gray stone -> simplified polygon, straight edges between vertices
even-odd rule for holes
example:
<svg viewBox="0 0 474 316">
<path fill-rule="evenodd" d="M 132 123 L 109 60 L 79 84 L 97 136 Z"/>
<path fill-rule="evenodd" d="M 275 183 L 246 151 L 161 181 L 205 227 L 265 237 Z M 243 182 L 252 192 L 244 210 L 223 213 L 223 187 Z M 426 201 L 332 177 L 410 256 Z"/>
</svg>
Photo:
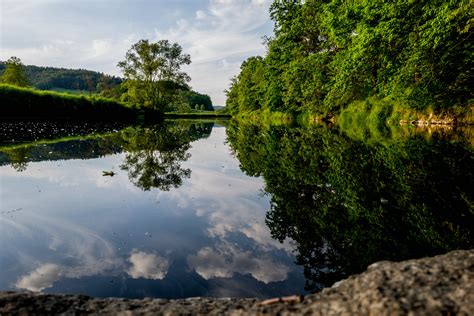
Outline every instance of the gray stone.
<svg viewBox="0 0 474 316">
<path fill-rule="evenodd" d="M 372 265 L 363 273 L 338 282 L 336 286 L 325 289 L 320 293 L 303 297 L 290 297 L 261 301 L 254 299 L 233 299 L 195 298 L 176 300 L 152 299 L 137 300 L 117 299 L 95 299 L 85 296 L 6 292 L 0 293 L 0 315 L 24 315 L 47 314 L 78 315 L 84 314 L 119 315 L 257 315 L 269 314 L 290 315 L 468 315 L 474 315 L 474 250 L 456 251 L 440 256 L 396 263 L 392 262 L 380 262 Z"/>
</svg>

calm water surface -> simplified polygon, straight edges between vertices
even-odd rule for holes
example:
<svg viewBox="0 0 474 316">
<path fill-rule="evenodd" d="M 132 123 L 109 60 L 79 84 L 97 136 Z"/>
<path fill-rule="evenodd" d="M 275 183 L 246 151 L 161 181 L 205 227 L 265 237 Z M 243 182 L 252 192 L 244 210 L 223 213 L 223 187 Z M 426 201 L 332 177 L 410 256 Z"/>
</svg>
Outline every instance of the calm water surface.
<svg viewBox="0 0 474 316">
<path fill-rule="evenodd" d="M 100 297 L 152 297 L 175 298 L 199 296 L 267 297 L 315 291 L 351 274 L 359 272 L 376 260 L 399 260 L 430 255 L 473 246 L 472 149 L 466 138 L 449 136 L 429 137 L 410 132 L 377 138 L 365 133 L 363 137 L 324 127 L 307 128 L 261 127 L 182 122 L 149 127 L 110 125 L 70 125 L 46 123 L 1 123 L 0 129 L 0 290 L 26 290 L 53 293 L 77 293 Z M 113 176 L 105 176 L 103 171 L 114 172 Z"/>
</svg>

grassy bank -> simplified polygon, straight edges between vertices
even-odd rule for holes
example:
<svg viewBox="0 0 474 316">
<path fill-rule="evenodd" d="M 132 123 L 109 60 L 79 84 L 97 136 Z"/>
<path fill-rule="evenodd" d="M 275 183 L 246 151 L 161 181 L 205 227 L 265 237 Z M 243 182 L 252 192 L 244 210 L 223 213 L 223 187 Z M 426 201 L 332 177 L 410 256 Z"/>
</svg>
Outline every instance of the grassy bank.
<svg viewBox="0 0 474 316">
<path fill-rule="evenodd" d="M 369 98 L 364 101 L 353 102 L 341 112 L 337 119 L 340 124 L 347 126 L 354 125 L 358 126 L 365 125 L 369 126 L 401 124 L 428 125 L 470 125 L 474 124 L 474 107 L 452 107 L 445 109 L 436 109 L 428 108 L 422 111 L 413 109 L 403 103 L 385 99 Z"/>
<path fill-rule="evenodd" d="M 280 112 L 272 112 L 269 110 L 256 110 L 249 112 L 243 112 L 236 114 L 232 116 L 233 119 L 241 123 L 246 123 L 246 122 L 250 123 L 266 125 L 290 125 L 294 123 L 296 118 L 293 114 Z"/>
<path fill-rule="evenodd" d="M 155 117 L 160 116 L 157 112 L 150 110 L 140 110 L 109 99 L 97 97 L 74 96 L 69 94 L 46 91 L 42 91 L 26 88 L 20 88 L 15 86 L 0 84 L 0 119 L 62 119 L 84 121 L 133 121 L 139 119 Z"/>
<path fill-rule="evenodd" d="M 353 102 L 338 114 L 332 115 L 324 115 L 312 113 L 309 111 L 289 113 L 266 110 L 258 110 L 238 113 L 231 116 L 236 120 L 240 122 L 258 123 L 266 125 L 287 125 L 295 123 L 302 126 L 326 123 L 333 123 L 343 125 L 347 130 L 352 126 L 357 127 L 364 126 L 376 130 L 380 130 L 389 126 L 404 124 L 418 125 L 467 126 L 474 125 L 474 106 L 462 107 L 452 107 L 444 109 L 436 109 L 428 108 L 424 110 L 416 110 L 403 103 L 387 99 L 381 99 L 373 97 L 362 101 Z"/>
</svg>

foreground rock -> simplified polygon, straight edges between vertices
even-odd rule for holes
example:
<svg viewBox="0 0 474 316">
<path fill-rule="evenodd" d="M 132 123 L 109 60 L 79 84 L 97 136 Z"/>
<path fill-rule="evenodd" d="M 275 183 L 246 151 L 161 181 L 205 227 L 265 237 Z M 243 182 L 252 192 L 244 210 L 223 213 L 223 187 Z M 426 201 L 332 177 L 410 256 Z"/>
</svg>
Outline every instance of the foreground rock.
<svg viewBox="0 0 474 316">
<path fill-rule="evenodd" d="M 18 293 L 8 292 L 0 293 L 0 315 L 17 314 L 25 315 L 30 314 L 99 314 L 122 315 L 149 314 L 179 315 L 186 314 L 214 314 L 241 315 L 270 313 L 283 315 L 298 314 L 331 315 L 397 315 L 401 314 L 424 315 L 474 315 L 474 250 L 468 251 L 456 251 L 440 256 L 396 263 L 390 262 L 381 262 L 371 265 L 366 272 L 337 283 L 331 288 L 325 289 L 320 293 L 302 298 L 298 297 L 261 301 L 254 299 L 217 299 L 199 298 L 179 300 L 146 299 L 142 300 L 107 299 L 94 299 L 85 296 L 65 295 L 50 295 L 31 293 Z"/>
</svg>

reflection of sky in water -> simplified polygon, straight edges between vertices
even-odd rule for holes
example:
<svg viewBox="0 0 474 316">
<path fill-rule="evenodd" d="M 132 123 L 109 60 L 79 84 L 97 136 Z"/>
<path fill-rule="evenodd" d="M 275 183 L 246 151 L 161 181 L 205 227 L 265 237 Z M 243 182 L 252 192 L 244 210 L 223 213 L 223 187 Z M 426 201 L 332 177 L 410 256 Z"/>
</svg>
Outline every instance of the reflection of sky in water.
<svg viewBox="0 0 474 316">
<path fill-rule="evenodd" d="M 164 192 L 154 190 L 145 193 L 128 181 L 127 172 L 119 170 L 125 154 L 113 155 L 98 159 L 36 162 L 30 163 L 25 171 L 19 173 L 9 166 L 0 167 L 1 186 L 0 197 L 0 290 L 12 290 L 25 289 L 35 291 L 77 293 L 102 296 L 142 297 L 146 296 L 173 297 L 202 296 L 271 296 L 302 292 L 304 284 L 302 272 L 294 263 L 290 243 L 281 244 L 272 239 L 265 223 L 265 213 L 269 206 L 268 196 L 262 195 L 263 180 L 244 176 L 225 143 L 225 128 L 214 128 L 210 137 L 192 143 L 191 158 L 182 166 L 192 170 L 191 178 L 186 180 L 180 188 Z M 119 173 L 113 177 L 102 177 L 102 170 L 113 170 Z"/>
</svg>

